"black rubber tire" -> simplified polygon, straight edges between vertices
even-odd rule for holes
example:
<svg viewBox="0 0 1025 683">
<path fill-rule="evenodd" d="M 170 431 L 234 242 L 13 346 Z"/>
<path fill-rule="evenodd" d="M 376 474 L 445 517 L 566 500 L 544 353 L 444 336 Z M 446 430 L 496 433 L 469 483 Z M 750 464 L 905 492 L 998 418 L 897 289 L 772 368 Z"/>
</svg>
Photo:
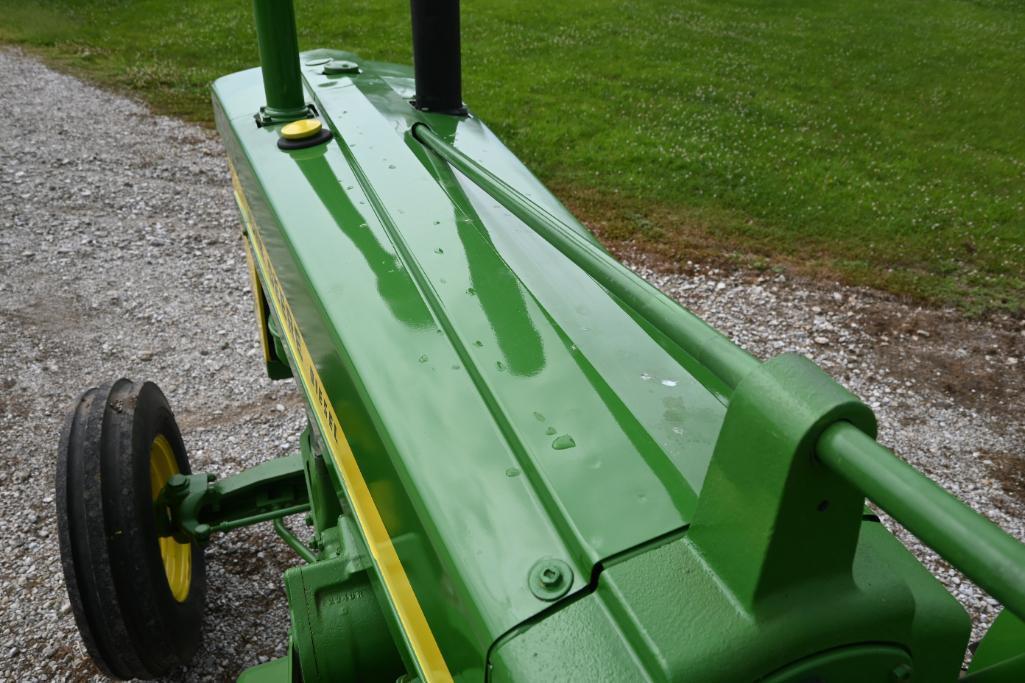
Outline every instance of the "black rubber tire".
<svg viewBox="0 0 1025 683">
<path fill-rule="evenodd" d="M 191 473 L 182 439 L 165 396 L 155 384 L 121 379 L 111 385 L 86 391 L 68 414 L 61 434 L 55 483 L 58 532 L 65 582 L 78 628 L 92 660 L 107 675 L 121 679 L 158 677 L 189 661 L 200 644 L 205 595 L 205 571 L 202 548 L 194 542 L 191 547 L 191 581 L 185 601 L 175 601 L 166 576 L 157 538 L 150 483 L 150 445 L 161 434 L 168 440 L 181 473 Z"/>
</svg>

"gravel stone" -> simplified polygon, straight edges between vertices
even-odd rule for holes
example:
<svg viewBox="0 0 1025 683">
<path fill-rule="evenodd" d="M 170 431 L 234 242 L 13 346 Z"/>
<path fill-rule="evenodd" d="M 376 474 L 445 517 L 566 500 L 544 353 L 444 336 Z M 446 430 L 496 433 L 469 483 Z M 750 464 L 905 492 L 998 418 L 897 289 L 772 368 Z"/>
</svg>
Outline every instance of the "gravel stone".
<svg viewBox="0 0 1025 683">
<path fill-rule="evenodd" d="M 54 519 L 54 454 L 64 413 L 83 389 L 124 376 L 158 382 L 176 412 L 194 468 L 225 475 L 294 450 L 306 417 L 293 382 L 269 382 L 262 368 L 238 222 L 222 147 L 210 131 L 149 112 L 144 106 L 53 71 L 16 51 L 0 51 L 0 83 L 8 101 L 0 157 L 0 537 L 0 680 L 101 680 L 80 642 L 63 585 Z M 808 355 L 872 406 L 879 416 L 881 441 L 1021 540 L 1025 540 L 1025 425 L 1018 408 L 1025 383 L 1015 364 L 1025 356 L 1025 321 L 1000 317 L 968 322 L 953 310 L 919 308 L 872 291 L 794 279 L 772 272 L 733 272 L 690 263 L 677 270 L 619 244 L 620 255 L 644 276 L 761 358 L 792 350 Z M 221 537 L 207 551 L 209 593 L 204 644 L 193 664 L 174 673 L 173 680 L 232 680 L 242 669 L 284 654 L 288 621 L 281 575 L 297 561 L 266 524 Z M 972 613 L 978 637 L 998 611 L 995 602 L 885 517 L 884 521 Z"/>
<path fill-rule="evenodd" d="M 306 418 L 293 382 L 270 382 L 262 367 L 238 218 L 231 192 L 223 148 L 210 132 L 173 119 L 153 116 L 145 107 L 54 72 L 17 52 L 0 51 L 0 82 L 16 106 L 6 109 L 0 152 L 0 360 L 0 537 L 0 653 L 0 680 L 101 680 L 81 645 L 63 583 L 54 517 L 54 457 L 63 415 L 83 389 L 123 377 L 154 380 L 167 395 L 181 427 L 193 467 L 225 475 L 294 450 Z M 177 680 L 232 680 L 242 669 L 284 654 L 289 624 L 281 574 L 297 560 L 267 524 L 222 536 L 207 549 L 208 604 L 203 647 L 192 666 L 174 673 Z M 39 120 L 48 123 L 36 136 L 17 133 L 38 128 Z"/>
</svg>

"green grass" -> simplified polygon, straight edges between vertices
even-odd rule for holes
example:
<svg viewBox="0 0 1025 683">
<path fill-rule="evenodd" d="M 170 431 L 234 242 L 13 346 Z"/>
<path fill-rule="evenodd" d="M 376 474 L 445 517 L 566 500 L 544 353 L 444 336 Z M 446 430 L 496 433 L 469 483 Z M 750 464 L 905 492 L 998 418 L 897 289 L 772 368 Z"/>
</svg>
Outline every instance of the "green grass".
<svg viewBox="0 0 1025 683">
<path fill-rule="evenodd" d="M 1025 4 L 1017 0 L 727 0 L 601 1 L 463 0 L 464 97 L 528 165 L 613 245 L 633 240 L 671 260 L 720 259 L 758 268 L 771 264 L 975 310 L 1025 311 Z M 0 40 L 24 45 L 60 66 L 143 96 L 160 111 L 209 122 L 208 83 L 217 76 L 258 62 L 247 0 L 194 0 L 185 4 L 140 0 L 0 2 Z M 297 1 L 301 47 L 336 47 L 356 51 L 365 58 L 410 62 L 408 1 L 379 0 L 326 3 Z"/>
</svg>

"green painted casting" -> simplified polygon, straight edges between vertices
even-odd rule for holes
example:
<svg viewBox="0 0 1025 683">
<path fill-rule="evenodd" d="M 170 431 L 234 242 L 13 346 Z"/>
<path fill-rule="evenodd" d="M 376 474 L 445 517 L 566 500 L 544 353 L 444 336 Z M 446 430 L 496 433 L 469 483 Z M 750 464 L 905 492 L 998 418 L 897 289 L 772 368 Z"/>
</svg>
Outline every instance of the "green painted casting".
<svg viewBox="0 0 1025 683">
<path fill-rule="evenodd" d="M 213 475 L 203 473 L 188 475 L 177 474 L 171 477 L 155 503 L 160 535 L 173 535 L 181 542 L 198 541 L 206 544 L 212 534 L 304 512 L 309 509 L 308 491 L 305 480 L 303 460 L 300 454 L 268 461 L 235 475 L 216 481 Z"/>
<path fill-rule="evenodd" d="M 294 568 L 285 571 L 285 583 L 292 619 L 291 639 L 299 660 L 305 683 L 341 681 L 394 681 L 405 672 L 405 667 L 396 650 L 376 596 L 365 572 L 350 573 L 347 568 L 349 558 L 341 556 Z"/>
<path fill-rule="evenodd" d="M 855 559 L 845 580 L 825 580 L 796 585 L 773 597 L 761 600 L 754 611 L 741 605 L 684 535 L 611 563 L 600 574 L 594 591 L 563 606 L 561 610 L 502 639 L 493 647 L 491 681 L 495 683 L 552 680 L 672 681 L 756 681 L 775 674 L 775 682 L 802 683 L 841 680 L 890 683 L 892 669 L 911 660 L 914 682 L 955 683 L 969 630 L 968 617 L 934 579 L 877 521 L 863 521 Z M 835 673 L 832 653 L 847 652 L 858 668 L 840 680 L 825 675 Z M 793 562 L 816 562 L 821 557 L 810 547 Z M 894 657 L 901 650 L 907 658 Z"/>
<path fill-rule="evenodd" d="M 687 538 L 744 608 L 754 612 L 762 601 L 816 582 L 850 583 L 852 564 L 858 542 L 862 518 L 863 495 L 814 459 L 815 447 L 820 432 L 836 421 L 847 421 L 874 435 L 875 419 L 870 410 L 808 359 L 788 353 L 771 360 L 747 375 L 734 390 Z M 814 547 L 815 561 L 794 561 Z"/>
<path fill-rule="evenodd" d="M 879 645 L 860 645 L 815 655 L 765 679 L 763 683 L 789 683 L 817 681 L 827 681 L 831 683 L 861 683 L 865 681 L 886 681 L 894 683 L 903 683 L 913 680 L 914 673 L 908 653 L 896 647 Z"/>
</svg>

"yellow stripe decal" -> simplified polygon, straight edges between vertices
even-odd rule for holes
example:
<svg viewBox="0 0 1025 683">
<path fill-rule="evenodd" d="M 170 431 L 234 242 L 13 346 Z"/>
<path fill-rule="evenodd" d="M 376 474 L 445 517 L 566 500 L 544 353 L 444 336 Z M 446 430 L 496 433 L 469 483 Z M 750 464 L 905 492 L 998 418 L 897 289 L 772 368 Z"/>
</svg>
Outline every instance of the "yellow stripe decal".
<svg viewBox="0 0 1025 683">
<path fill-rule="evenodd" d="M 340 473 L 357 521 L 362 529 L 370 551 L 426 683 L 444 682 L 453 680 L 380 515 L 327 395 L 285 296 L 240 186 L 234 167 L 229 164 L 236 198 L 253 245 L 253 254 L 261 271 L 267 279 L 269 300 L 278 318 L 297 367 L 308 402 L 313 408 L 322 434 Z"/>
</svg>

